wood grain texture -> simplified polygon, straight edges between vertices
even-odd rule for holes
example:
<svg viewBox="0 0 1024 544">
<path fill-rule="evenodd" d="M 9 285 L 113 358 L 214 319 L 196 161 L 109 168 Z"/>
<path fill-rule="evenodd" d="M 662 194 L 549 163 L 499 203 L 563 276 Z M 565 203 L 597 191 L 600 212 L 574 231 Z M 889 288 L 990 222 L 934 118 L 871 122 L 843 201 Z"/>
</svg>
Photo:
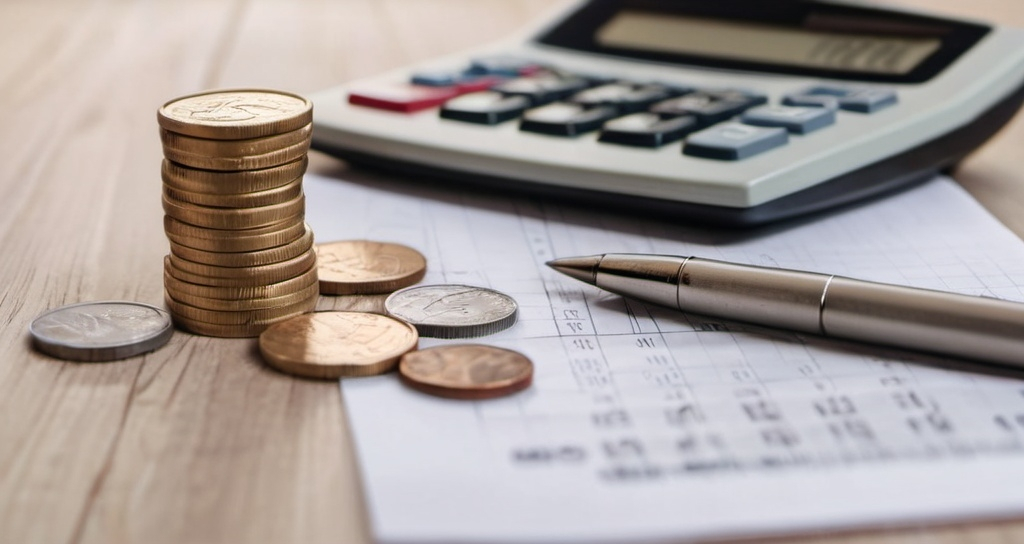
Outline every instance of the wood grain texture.
<svg viewBox="0 0 1024 544">
<path fill-rule="evenodd" d="M 0 543 L 116 543 L 369 542 L 367 519 L 337 384 L 290 378 L 263 366 L 251 340 L 224 340 L 176 334 L 168 346 L 152 354 L 114 363 L 80 364 L 57 361 L 32 351 L 25 335 L 29 321 L 44 309 L 83 300 L 126 299 L 161 304 L 161 257 L 168 252 L 161 224 L 159 165 L 161 155 L 154 110 L 169 98 L 212 87 L 266 87 L 307 92 L 489 41 L 515 30 L 552 7 L 547 0 L 188 0 L 136 2 L 125 0 L 6 0 L 0 4 L 0 178 L 0 286 Z M 1016 161 L 1024 140 L 1024 120 L 1018 119 L 958 170 L 961 182 L 1018 234 L 1024 234 L 1024 175 Z M 991 543 L 1024 541 L 1024 522 L 1008 521 L 946 527 L 897 529 L 804 538 L 803 543 Z M 1024 5 L 1016 0 L 903 0 L 907 3 L 1024 27 Z M 323 299 L 321 308 L 380 309 L 380 297 Z M 313 154 L 313 170 L 344 174 L 344 163 Z"/>
</svg>

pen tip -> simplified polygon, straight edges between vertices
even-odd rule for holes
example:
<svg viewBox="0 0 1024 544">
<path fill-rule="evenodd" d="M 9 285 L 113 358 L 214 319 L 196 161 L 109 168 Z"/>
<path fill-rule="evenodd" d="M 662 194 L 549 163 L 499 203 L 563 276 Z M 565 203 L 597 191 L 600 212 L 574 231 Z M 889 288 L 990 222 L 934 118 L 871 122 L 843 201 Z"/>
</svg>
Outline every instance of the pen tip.
<svg viewBox="0 0 1024 544">
<path fill-rule="evenodd" d="M 597 269 L 602 257 L 600 254 L 595 256 L 577 257 L 562 258 L 548 261 L 546 265 L 559 272 L 575 279 L 591 284 L 596 284 L 596 279 Z"/>
</svg>

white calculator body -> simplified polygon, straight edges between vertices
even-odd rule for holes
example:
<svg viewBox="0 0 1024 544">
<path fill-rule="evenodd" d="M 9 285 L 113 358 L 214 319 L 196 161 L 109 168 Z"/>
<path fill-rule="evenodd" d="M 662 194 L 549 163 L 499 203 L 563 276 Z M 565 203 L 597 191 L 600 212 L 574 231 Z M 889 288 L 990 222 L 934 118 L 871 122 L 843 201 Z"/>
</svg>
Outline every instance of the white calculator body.
<svg viewBox="0 0 1024 544">
<path fill-rule="evenodd" d="M 884 193 L 925 179 L 953 165 L 1014 116 L 1024 98 L 1024 31 L 859 3 L 808 1 L 591 0 L 576 4 L 541 27 L 491 46 L 409 67 L 314 94 L 313 147 L 356 162 L 486 186 L 542 194 L 581 203 L 714 225 L 749 226 L 809 213 Z"/>
</svg>

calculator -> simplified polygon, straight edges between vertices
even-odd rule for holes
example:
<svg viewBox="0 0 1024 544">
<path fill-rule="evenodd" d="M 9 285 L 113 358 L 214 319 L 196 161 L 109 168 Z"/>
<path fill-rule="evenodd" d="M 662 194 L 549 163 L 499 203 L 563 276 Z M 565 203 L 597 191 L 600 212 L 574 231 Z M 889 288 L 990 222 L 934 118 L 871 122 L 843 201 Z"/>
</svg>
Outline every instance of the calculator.
<svg viewBox="0 0 1024 544">
<path fill-rule="evenodd" d="M 848 1 L 672 0 L 589 0 L 572 5 L 537 27 L 499 43 L 408 67 L 313 94 L 314 112 L 312 147 L 351 161 L 414 174 L 416 180 L 444 180 L 547 196 L 605 210 L 632 212 L 715 226 L 755 226 L 878 196 L 925 180 L 955 164 L 1010 120 L 1024 101 L 1024 30 Z"/>
</svg>

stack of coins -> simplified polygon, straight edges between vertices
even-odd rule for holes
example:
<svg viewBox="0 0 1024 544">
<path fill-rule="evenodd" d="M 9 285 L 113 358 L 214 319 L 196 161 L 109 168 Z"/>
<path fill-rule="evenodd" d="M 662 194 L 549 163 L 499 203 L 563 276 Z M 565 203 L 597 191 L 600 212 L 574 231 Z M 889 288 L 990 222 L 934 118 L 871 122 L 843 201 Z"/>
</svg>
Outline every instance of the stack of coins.
<svg viewBox="0 0 1024 544">
<path fill-rule="evenodd" d="M 274 323 L 314 310 L 319 292 L 312 230 L 304 222 L 304 197 L 301 186 L 311 134 L 312 104 L 300 96 L 265 90 L 213 91 L 172 100 L 159 109 L 158 118 L 165 159 L 162 166 L 164 225 L 171 251 L 164 261 L 164 280 L 167 305 L 177 326 L 199 334 L 223 337 L 253 337 Z"/>
</svg>

